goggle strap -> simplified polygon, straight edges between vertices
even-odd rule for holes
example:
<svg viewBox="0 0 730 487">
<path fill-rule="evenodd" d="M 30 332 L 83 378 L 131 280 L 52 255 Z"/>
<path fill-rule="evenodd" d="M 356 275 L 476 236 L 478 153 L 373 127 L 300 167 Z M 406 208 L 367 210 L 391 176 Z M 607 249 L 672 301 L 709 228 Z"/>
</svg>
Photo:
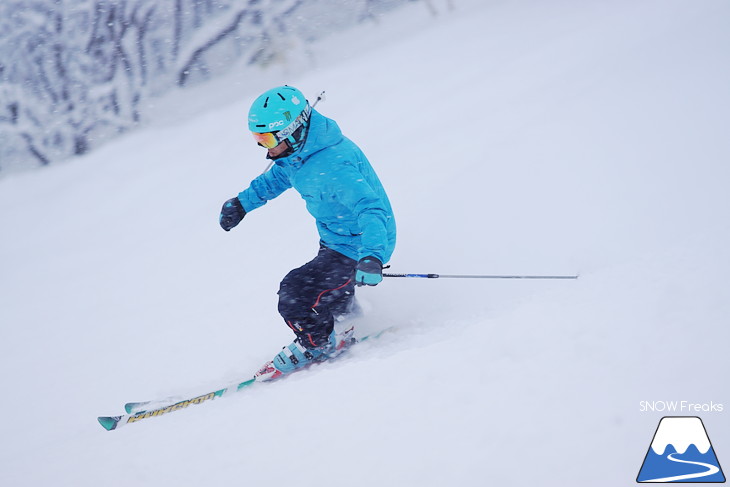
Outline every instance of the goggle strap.
<svg viewBox="0 0 730 487">
<path fill-rule="evenodd" d="M 311 107 L 308 103 L 307 105 L 300 115 L 288 126 L 284 129 L 274 133 L 275 136 L 280 142 L 292 135 L 298 128 L 308 121 L 311 113 Z"/>
</svg>

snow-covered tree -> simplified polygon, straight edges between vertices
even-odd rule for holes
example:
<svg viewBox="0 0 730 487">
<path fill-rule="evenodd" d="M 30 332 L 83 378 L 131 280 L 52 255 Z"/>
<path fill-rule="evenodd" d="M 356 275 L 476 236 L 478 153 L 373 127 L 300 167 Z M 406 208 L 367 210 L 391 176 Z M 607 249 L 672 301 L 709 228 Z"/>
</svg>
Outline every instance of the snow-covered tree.
<svg viewBox="0 0 730 487">
<path fill-rule="evenodd" d="M 372 17 L 406 0 L 206 0 L 5 0 L 0 5 L 0 171 L 16 166 L 42 165 L 73 155 L 83 154 L 110 137 L 133 127 L 143 119 L 143 101 L 177 86 L 200 82 L 226 71 L 236 62 L 263 65 L 288 59 L 285 54 L 293 49 L 306 50 L 305 44 L 327 32 L 321 26 L 343 27 Z"/>
</svg>

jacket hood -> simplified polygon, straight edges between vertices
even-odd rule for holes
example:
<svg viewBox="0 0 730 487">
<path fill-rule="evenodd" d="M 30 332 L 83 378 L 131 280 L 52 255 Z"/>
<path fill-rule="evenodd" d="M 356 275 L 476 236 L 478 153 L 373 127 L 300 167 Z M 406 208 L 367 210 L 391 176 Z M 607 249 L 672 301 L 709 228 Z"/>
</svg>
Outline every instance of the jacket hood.
<svg viewBox="0 0 730 487">
<path fill-rule="evenodd" d="M 273 162 L 280 166 L 298 168 L 302 166 L 310 156 L 326 148 L 337 144 L 342 141 L 343 137 L 342 133 L 338 125 L 335 121 L 324 116 L 312 108 L 308 130 L 305 141 L 299 149 L 290 155 L 282 158 L 277 159 Z"/>
</svg>

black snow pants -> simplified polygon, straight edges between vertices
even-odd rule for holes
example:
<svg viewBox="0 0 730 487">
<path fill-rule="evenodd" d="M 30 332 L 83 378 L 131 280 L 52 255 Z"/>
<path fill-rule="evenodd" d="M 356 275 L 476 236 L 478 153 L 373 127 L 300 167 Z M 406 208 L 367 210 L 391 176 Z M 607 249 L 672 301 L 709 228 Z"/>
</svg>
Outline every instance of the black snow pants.
<svg viewBox="0 0 730 487">
<path fill-rule="evenodd" d="M 335 317 L 349 312 L 353 304 L 355 291 L 354 280 L 356 261 L 322 245 L 317 256 L 311 261 L 287 274 L 280 284 L 278 310 L 286 323 L 294 332 L 305 347 L 315 347 L 325 345 L 334 327 Z"/>
</svg>

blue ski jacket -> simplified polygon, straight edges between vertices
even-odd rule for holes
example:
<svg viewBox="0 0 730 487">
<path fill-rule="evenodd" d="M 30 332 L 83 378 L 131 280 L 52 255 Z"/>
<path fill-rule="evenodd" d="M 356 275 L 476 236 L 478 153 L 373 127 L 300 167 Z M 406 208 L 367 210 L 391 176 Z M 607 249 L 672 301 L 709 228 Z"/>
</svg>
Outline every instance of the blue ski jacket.
<svg viewBox="0 0 730 487">
<path fill-rule="evenodd" d="M 316 220 L 321 244 L 355 260 L 370 256 L 376 257 L 383 263 L 388 262 L 394 250 L 396 239 L 396 227 L 392 209 L 385 191 L 373 168 L 359 147 L 343 135 L 336 122 L 312 110 L 307 137 L 302 146 L 293 154 L 276 160 L 271 169 L 253 180 L 247 189 L 239 193 L 238 197 L 245 211 L 250 212 L 292 187 L 303 197 L 309 212 Z"/>
</svg>

